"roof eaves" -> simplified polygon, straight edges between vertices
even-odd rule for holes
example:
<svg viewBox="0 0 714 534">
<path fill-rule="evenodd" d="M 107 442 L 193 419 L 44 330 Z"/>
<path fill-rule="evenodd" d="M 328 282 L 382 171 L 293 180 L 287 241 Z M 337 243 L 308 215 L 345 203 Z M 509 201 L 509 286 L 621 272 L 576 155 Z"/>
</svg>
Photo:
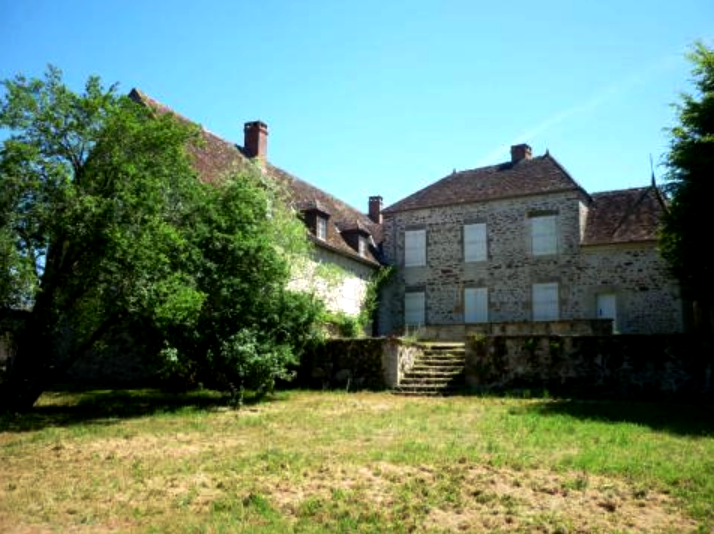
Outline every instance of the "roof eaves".
<svg viewBox="0 0 714 534">
<path fill-rule="evenodd" d="M 309 240 L 316 245 L 347 258 L 376 268 L 382 265 L 375 259 L 365 258 L 356 253 L 350 253 L 344 250 L 318 238 L 311 234 L 308 235 Z"/>
</svg>

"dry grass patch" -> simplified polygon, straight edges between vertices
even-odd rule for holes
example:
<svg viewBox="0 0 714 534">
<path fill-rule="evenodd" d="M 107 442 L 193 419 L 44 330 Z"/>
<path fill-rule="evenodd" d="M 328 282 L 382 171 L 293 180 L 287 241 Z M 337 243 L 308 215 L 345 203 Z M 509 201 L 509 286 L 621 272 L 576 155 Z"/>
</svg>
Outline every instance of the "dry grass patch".
<svg viewBox="0 0 714 534">
<path fill-rule="evenodd" d="M 0 435 L 0 532 L 246 532 L 271 533 L 310 532 L 691 532 L 712 530 L 714 513 L 711 473 L 714 438 L 706 433 L 668 433 L 640 424 L 582 419 L 565 414 L 544 414 L 537 401 L 475 398 L 408 399 L 382 394 L 353 394 L 291 392 L 274 401 L 237 412 L 209 406 L 192 406 L 145 413 L 144 398 L 140 409 L 128 408 L 132 416 L 111 418 L 103 411 L 79 421 L 69 413 L 59 412 L 56 426 L 49 415 L 37 429 L 14 430 L 18 421 L 10 421 Z M 51 397 L 53 411 L 62 406 L 61 397 Z M 68 410 L 78 403 L 68 394 Z"/>
</svg>

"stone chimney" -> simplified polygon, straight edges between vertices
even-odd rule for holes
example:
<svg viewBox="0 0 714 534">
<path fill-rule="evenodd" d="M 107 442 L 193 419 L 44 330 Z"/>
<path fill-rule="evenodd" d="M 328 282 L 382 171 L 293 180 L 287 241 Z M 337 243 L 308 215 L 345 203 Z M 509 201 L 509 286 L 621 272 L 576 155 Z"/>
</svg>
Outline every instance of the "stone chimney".
<svg viewBox="0 0 714 534">
<path fill-rule="evenodd" d="M 253 158 L 258 158 L 264 161 L 267 161 L 267 144 L 268 128 L 266 124 L 260 121 L 245 122 L 244 129 L 244 149 L 248 157 Z"/>
<path fill-rule="evenodd" d="M 531 159 L 532 155 L 532 151 L 531 147 L 527 144 L 520 144 L 511 146 L 511 160 L 513 164 L 515 164 L 523 160 L 527 160 Z"/>
<path fill-rule="evenodd" d="M 369 196 L 369 208 L 368 215 L 371 220 L 377 224 L 382 224 L 383 217 L 382 216 L 383 198 L 380 196 Z"/>
</svg>

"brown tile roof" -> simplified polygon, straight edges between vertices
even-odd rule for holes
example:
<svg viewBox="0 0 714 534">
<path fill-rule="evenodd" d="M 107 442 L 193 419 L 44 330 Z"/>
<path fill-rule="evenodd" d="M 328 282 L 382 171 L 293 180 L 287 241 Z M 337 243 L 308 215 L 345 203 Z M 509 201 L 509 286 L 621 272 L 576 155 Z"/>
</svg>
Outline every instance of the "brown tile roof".
<svg viewBox="0 0 714 534">
<path fill-rule="evenodd" d="M 588 208 L 583 245 L 589 245 L 642 242 L 647 241 L 656 241 L 659 224 L 664 213 L 665 209 L 663 198 L 654 186 L 647 187 L 597 193 L 592 195 L 592 202 Z"/>
<path fill-rule="evenodd" d="M 375 246 L 381 243 L 382 235 L 381 225 L 376 224 L 366 215 L 333 196 L 267 162 L 261 170 L 266 175 L 285 185 L 293 207 L 299 211 L 316 207 L 321 211 L 330 215 L 330 221 L 338 231 L 328 232 L 328 241 L 322 241 L 311 236 L 316 245 L 368 264 L 375 265 L 380 264 L 373 250 L 369 250 L 367 257 L 361 257 L 358 252 L 347 243 L 340 232 L 351 229 L 357 225 L 366 229 L 372 236 Z M 193 158 L 195 167 L 201 179 L 209 183 L 218 183 L 223 176 L 252 164 L 250 159 L 246 156 L 242 147 L 221 138 L 201 127 L 200 134 L 204 142 L 201 146 L 190 146 L 189 151 Z M 172 113 L 182 121 L 193 122 L 136 89 L 131 90 L 129 97 L 154 109 L 161 113 Z"/>
<path fill-rule="evenodd" d="M 385 209 L 384 214 L 410 210 L 506 198 L 564 191 L 578 190 L 587 196 L 585 192 L 560 164 L 549 154 L 513 163 L 506 163 L 453 173 L 409 196 Z"/>
</svg>

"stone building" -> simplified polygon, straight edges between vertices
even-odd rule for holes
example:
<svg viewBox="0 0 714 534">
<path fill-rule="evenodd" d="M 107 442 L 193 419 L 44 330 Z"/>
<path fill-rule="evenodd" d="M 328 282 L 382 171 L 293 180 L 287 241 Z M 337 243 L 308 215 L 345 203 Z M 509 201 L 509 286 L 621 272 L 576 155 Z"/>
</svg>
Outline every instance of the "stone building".
<svg viewBox="0 0 714 534">
<path fill-rule="evenodd" d="M 657 226 L 666 206 L 656 186 L 588 194 L 549 153 L 534 158 L 528 144 L 511 147 L 511 161 L 503 164 L 456 172 L 384 209 L 383 250 L 385 262 L 397 266 L 397 274 L 385 292 L 380 311 L 381 333 L 399 332 L 411 326 L 443 326 L 611 318 L 615 331 L 625 333 L 669 333 L 683 330 L 682 306 L 679 287 L 656 250 Z"/>
<path fill-rule="evenodd" d="M 381 237 L 381 220 L 382 198 L 377 196 L 369 198 L 369 211 L 366 215 L 326 192 L 273 165 L 268 159 L 268 126 L 259 120 L 245 123 L 243 131 L 243 146 L 224 140 L 202 127 L 199 131 L 204 143 L 189 148 L 200 179 L 208 183 L 218 183 L 223 176 L 250 166 L 285 188 L 292 208 L 299 212 L 306 224 L 309 238 L 314 245 L 313 254 L 300 264 L 294 264 L 290 287 L 297 290 L 314 291 L 325 303 L 328 310 L 354 316 L 359 313 L 372 274 L 380 267 L 377 252 Z M 161 113 L 172 113 L 181 120 L 191 121 L 134 88 L 128 97 Z"/>
</svg>

